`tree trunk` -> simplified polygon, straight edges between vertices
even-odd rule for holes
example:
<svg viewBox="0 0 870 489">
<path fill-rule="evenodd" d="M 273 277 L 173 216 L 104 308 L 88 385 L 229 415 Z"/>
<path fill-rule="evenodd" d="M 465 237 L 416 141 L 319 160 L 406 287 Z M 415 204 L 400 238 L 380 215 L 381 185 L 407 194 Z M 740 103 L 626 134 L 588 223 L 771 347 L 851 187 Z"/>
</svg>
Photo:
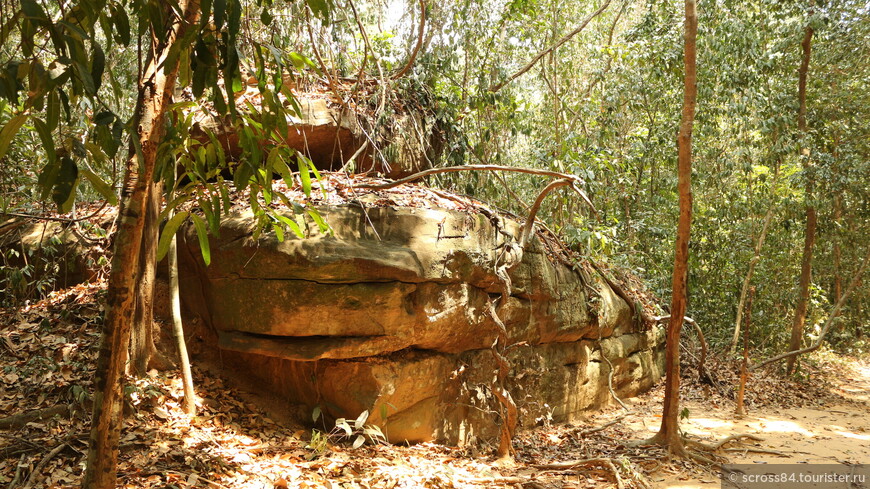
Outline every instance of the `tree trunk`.
<svg viewBox="0 0 870 489">
<path fill-rule="evenodd" d="M 737 308 L 737 312 L 733 337 L 729 349 L 729 353 L 734 353 L 739 339 L 744 306 L 755 267 L 760 260 L 760 255 L 773 214 L 773 210 L 771 207 L 768 211 L 764 219 L 762 229 L 754 250 L 754 255 L 749 264 L 748 270 L 743 282 Z"/>
<path fill-rule="evenodd" d="M 116 486 L 118 445 L 122 420 L 123 375 L 127 360 L 136 299 L 135 290 L 140 271 L 140 262 L 146 217 L 149 204 L 149 186 L 153 179 L 158 145 L 162 136 L 163 117 L 171 98 L 178 69 L 177 57 L 174 67 L 164 66 L 171 46 L 198 18 L 199 6 L 197 0 L 180 0 L 177 5 L 184 14 L 184 19 L 177 19 L 172 8 L 166 7 L 166 18 L 170 19 L 160 32 L 152 33 L 157 41 L 149 55 L 139 84 L 136 109 L 132 126 L 137 129 L 138 136 L 132 138 L 124 178 L 114 252 L 107 293 L 107 307 L 96 370 L 93 416 L 86 467 L 82 483 L 83 489 L 111 489 Z M 148 258 L 155 261 L 156 255 Z"/>
<path fill-rule="evenodd" d="M 686 311 L 689 242 L 692 212 L 691 176 L 692 154 L 692 132 L 697 92 L 696 79 L 696 53 L 697 17 L 695 0 L 685 0 L 685 28 L 684 39 L 685 45 L 684 66 L 685 70 L 682 118 L 678 139 L 678 186 L 680 211 L 675 248 L 675 257 L 672 284 L 671 316 L 667 331 L 666 354 L 666 377 L 663 413 L 660 431 L 653 437 L 652 441 L 668 447 L 671 453 L 682 456 L 687 453 L 679 432 L 679 387 L 680 379 L 679 350 L 680 334 Z"/>
<path fill-rule="evenodd" d="M 834 193 L 834 210 L 833 215 L 835 227 L 835 232 L 833 238 L 833 254 L 834 282 L 833 286 L 834 292 L 834 303 L 838 303 L 842 295 L 841 264 L 841 248 L 840 244 L 841 236 L 839 232 L 842 216 L 842 202 L 839 194 Z M 844 323 L 840 322 L 837 329 L 842 332 L 844 329 Z M 836 150 L 833 157 L 837 158 Z"/>
<path fill-rule="evenodd" d="M 743 337 L 743 354 L 735 412 L 738 417 L 743 417 L 746 413 L 744 403 L 745 388 L 748 377 L 748 362 L 749 340 L 749 332 L 751 321 L 752 300 L 755 294 L 755 286 L 750 288 L 748 300 L 746 304 L 745 323 Z"/>
<path fill-rule="evenodd" d="M 182 404 L 182 408 L 185 413 L 192 416 L 196 411 L 196 400 L 187 348 L 184 335 L 180 303 L 177 243 L 177 236 L 173 236 L 171 242 L 168 254 L 168 261 L 170 278 L 171 310 L 173 325 L 173 330 L 179 354 L 184 396 Z M 170 193 L 170 199 L 174 195 Z"/>
<path fill-rule="evenodd" d="M 809 299 L 809 291 L 812 275 L 812 257 L 815 240 L 817 215 L 813 202 L 813 176 L 808 174 L 806 186 L 806 219 L 805 238 L 799 287 L 799 297 L 795 312 L 791 331 L 790 350 L 798 350 L 801 346 Z M 799 70 L 799 104 L 798 127 L 803 147 L 801 151 L 805 172 L 810 166 L 810 151 L 805 140 L 807 131 L 806 118 L 806 93 L 808 68 L 810 60 L 813 31 L 812 27 L 807 26 L 802 44 L 803 57 Z M 796 356 L 791 356 L 787 362 L 787 373 L 790 374 L 794 371 Z"/>
<path fill-rule="evenodd" d="M 159 217 L 161 201 L 160 197 L 162 184 L 153 182 L 148 187 L 148 193 L 143 235 L 140 252 L 139 277 L 137 282 L 136 299 L 134 309 L 134 319 L 131 327 L 130 358 L 128 365 L 128 373 L 137 376 L 144 376 L 156 351 L 153 334 L 153 306 L 156 277 L 156 260 L 148 258 L 156 255 L 157 244 L 159 236 Z"/>
</svg>

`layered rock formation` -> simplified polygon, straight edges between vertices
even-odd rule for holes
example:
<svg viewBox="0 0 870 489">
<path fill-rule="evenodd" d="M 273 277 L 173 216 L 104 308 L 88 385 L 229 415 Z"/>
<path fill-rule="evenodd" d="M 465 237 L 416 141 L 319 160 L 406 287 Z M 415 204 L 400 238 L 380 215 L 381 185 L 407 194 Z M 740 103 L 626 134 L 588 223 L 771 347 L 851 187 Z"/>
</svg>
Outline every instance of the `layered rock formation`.
<svg viewBox="0 0 870 489">
<path fill-rule="evenodd" d="M 630 308 L 601 280 L 575 268 L 549 260 L 543 242 L 534 237 L 523 251 L 518 247 L 519 225 L 487 213 L 474 214 L 436 209 L 379 207 L 371 208 L 350 205 L 324 207 L 319 210 L 334 231 L 329 236 L 312 231 L 311 238 L 280 241 L 269 235 L 253 240 L 254 219 L 241 214 L 224 222 L 219 236 L 211 239 L 212 265 L 206 268 L 201 260 L 196 237 L 191 229 L 182 230 L 182 300 L 211 328 L 224 360 L 244 369 L 270 389 L 309 409 L 319 405 L 328 416 L 354 418 L 366 409 L 393 442 L 437 440 L 458 443 L 494 438 L 499 427 L 498 406 L 491 392 L 496 364 L 491 347 L 498 333 L 490 304 L 505 325 L 510 345 L 506 352 L 512 368 L 508 385 L 525 425 L 547 417 L 560 421 L 576 419 L 582 411 L 606 403 L 611 397 L 606 384 L 611 362 L 613 366 L 613 387 L 620 396 L 630 396 L 650 387 L 661 377 L 663 335 L 657 330 L 645 330 L 631 315 Z"/>
</svg>

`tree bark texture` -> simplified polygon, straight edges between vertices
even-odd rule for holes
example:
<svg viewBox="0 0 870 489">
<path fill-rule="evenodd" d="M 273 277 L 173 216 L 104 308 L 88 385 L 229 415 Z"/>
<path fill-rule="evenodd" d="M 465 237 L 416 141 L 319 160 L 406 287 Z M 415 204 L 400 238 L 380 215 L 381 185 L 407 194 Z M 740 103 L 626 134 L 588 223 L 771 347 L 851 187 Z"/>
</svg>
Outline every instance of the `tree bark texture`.
<svg viewBox="0 0 870 489">
<path fill-rule="evenodd" d="M 675 256 L 672 285 L 671 317 L 668 324 L 666 346 L 666 377 L 663 413 L 660 431 L 653 438 L 654 442 L 667 446 L 672 453 L 685 456 L 686 451 L 679 432 L 679 388 L 680 376 L 679 353 L 680 335 L 686 311 L 689 243 L 692 212 L 691 176 L 692 156 L 692 132 L 697 94 L 696 59 L 697 16 L 695 0 L 685 0 L 685 25 L 684 40 L 685 44 L 684 65 L 685 72 L 682 117 L 678 138 L 678 187 L 680 211 L 675 248 Z"/>
<path fill-rule="evenodd" d="M 795 310 L 791 332 L 789 351 L 798 350 L 801 346 L 809 301 L 810 287 L 812 276 L 812 257 L 815 241 L 817 219 L 816 210 L 812 203 L 813 193 L 813 175 L 807 175 L 806 192 L 806 219 L 805 238 L 802 259 L 798 301 Z M 811 47 L 813 32 L 813 28 L 807 25 L 802 43 L 802 60 L 799 70 L 799 101 L 798 128 L 802 143 L 801 155 L 805 172 L 810 166 L 810 151 L 805 140 L 807 131 L 806 116 L 806 98 L 808 69 L 811 55 Z M 797 357 L 792 355 L 787 362 L 787 373 L 791 374 L 794 370 Z"/>
<path fill-rule="evenodd" d="M 144 376 L 150 366 L 151 361 L 156 352 L 153 331 L 153 306 L 156 281 L 156 260 L 148 258 L 156 255 L 157 244 L 159 236 L 159 219 L 162 184 L 151 182 L 148 186 L 148 193 L 142 242 L 140 251 L 139 276 L 137 283 L 133 322 L 131 326 L 130 357 L 128 364 L 128 373 L 137 376 Z"/>
<path fill-rule="evenodd" d="M 132 323 L 134 319 L 137 281 L 140 277 L 142 245 L 149 202 L 149 187 L 153 179 L 158 146 L 162 137 L 163 117 L 171 99 L 179 62 L 170 67 L 164 66 L 170 48 L 198 18 L 199 5 L 197 0 L 182 0 L 177 3 L 185 18 L 179 20 L 172 8 L 166 7 L 167 22 L 161 32 L 154 32 L 155 41 L 148 55 L 138 92 L 134 123 L 138 135 L 132 138 L 122 187 L 118 227 L 107 294 L 107 307 L 96 371 L 93 416 L 86 467 L 82 483 L 83 489 L 111 489 L 116 487 L 116 470 L 122 414 L 124 379 Z"/>
</svg>

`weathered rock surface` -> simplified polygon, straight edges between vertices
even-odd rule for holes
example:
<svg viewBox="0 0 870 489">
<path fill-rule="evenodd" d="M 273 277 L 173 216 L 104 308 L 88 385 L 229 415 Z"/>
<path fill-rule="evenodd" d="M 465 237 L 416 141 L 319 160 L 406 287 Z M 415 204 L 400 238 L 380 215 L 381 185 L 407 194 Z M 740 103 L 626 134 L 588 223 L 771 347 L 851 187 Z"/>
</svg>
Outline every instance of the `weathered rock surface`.
<svg viewBox="0 0 870 489">
<path fill-rule="evenodd" d="M 53 221 L 39 221 L 16 217 L 0 221 L 0 262 L 5 268 L 7 272 L 12 269 L 27 270 L 26 278 L 30 281 L 39 280 L 44 281 L 47 289 L 55 287 L 65 287 L 88 281 L 94 278 L 102 266 L 99 259 L 106 253 L 100 247 L 95 245 L 95 237 L 89 237 L 87 232 L 77 228 L 71 224 Z M 109 216 L 98 224 L 106 228 L 113 216 Z M 7 293 L 14 294 L 14 283 L 9 282 Z"/>
<path fill-rule="evenodd" d="M 381 424 L 392 441 L 444 440 L 459 444 L 496 435 L 498 427 L 497 404 L 490 391 L 497 363 L 490 349 L 499 330 L 489 311 L 493 302 L 513 346 L 506 351 L 512 366 L 509 384 L 525 425 L 548 415 L 557 420 L 574 420 L 582 411 L 609 401 L 607 382 L 609 367 L 602 354 L 614 365 L 613 386 L 620 396 L 633 395 L 651 386 L 661 375 L 663 337 L 657 330 L 643 331 L 635 322 L 626 303 L 602 282 L 570 267 L 550 261 L 537 237 L 521 252 L 514 242 L 521 232 L 517 223 L 475 214 L 435 209 L 338 206 L 319 209 L 335 233 L 280 241 L 267 235 L 254 242 L 252 216 L 234 216 L 223 224 L 220 237 L 211 239 L 212 265 L 204 268 L 192 229 L 182 230 L 182 300 L 213 329 L 224 360 L 244 369 L 268 387 L 309 408 L 319 405 L 331 417 L 354 417 L 369 409 L 371 422 Z"/>
<path fill-rule="evenodd" d="M 310 158 L 320 170 L 339 170 L 353 158 L 355 172 L 375 171 L 391 178 L 401 178 L 430 167 L 432 162 L 440 157 L 441 148 L 433 122 L 428 122 L 423 114 L 406 114 L 395 117 L 391 127 L 375 133 L 374 128 L 366 128 L 367 123 L 362 116 L 347 108 L 341 108 L 323 98 L 300 96 L 296 98 L 300 113 L 287 119 L 288 133 L 284 136 L 286 144 Z M 242 152 L 238 133 L 228 117 L 220 118 L 214 115 L 199 111 L 194 114 L 192 136 L 202 141 L 207 141 L 209 132 L 221 143 L 226 154 L 237 158 Z M 260 96 L 254 88 L 243 96 L 256 99 Z M 379 146 L 377 152 L 373 149 L 375 145 Z"/>
</svg>

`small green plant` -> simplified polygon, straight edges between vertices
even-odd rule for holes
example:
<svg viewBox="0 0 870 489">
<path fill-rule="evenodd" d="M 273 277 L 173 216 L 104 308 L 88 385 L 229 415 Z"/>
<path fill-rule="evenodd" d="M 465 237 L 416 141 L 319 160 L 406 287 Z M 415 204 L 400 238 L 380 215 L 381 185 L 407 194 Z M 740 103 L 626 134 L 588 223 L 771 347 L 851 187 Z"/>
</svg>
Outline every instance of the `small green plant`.
<svg viewBox="0 0 870 489">
<path fill-rule="evenodd" d="M 326 433 L 316 429 L 312 430 L 311 440 L 306 448 L 312 449 L 318 455 L 323 453 L 330 443 L 340 443 L 353 439 L 351 446 L 356 449 L 368 441 L 373 444 L 387 444 L 386 438 L 380 427 L 366 423 L 369 417 L 369 411 L 365 410 L 352 422 L 344 418 L 337 418 L 333 428 Z M 322 409 L 318 406 L 312 411 L 312 420 L 316 421 L 322 417 Z"/>
</svg>

